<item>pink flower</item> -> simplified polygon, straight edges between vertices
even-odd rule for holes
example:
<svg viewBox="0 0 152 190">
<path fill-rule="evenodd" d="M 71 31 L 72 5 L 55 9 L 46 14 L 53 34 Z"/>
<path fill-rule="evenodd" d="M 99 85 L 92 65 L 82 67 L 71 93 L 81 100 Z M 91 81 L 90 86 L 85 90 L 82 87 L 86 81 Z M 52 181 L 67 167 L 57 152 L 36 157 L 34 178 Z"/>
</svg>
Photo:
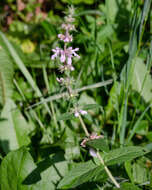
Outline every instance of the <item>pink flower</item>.
<svg viewBox="0 0 152 190">
<path fill-rule="evenodd" d="M 77 117 L 80 115 L 78 111 L 77 110 L 74 114 L 76 118 Z"/>
<path fill-rule="evenodd" d="M 40 7 L 36 7 L 35 12 L 36 15 L 39 15 L 41 12 L 41 8 Z"/>
<path fill-rule="evenodd" d="M 72 24 L 64 24 L 66 23 L 62 24 L 62 26 L 61 26 L 64 30 L 68 31 L 75 30 L 75 26 Z"/>
<path fill-rule="evenodd" d="M 57 49 L 53 49 L 51 50 L 55 53 L 51 56 L 52 61 L 53 60 L 58 57 L 59 57 L 61 62 L 64 63 L 66 60 L 67 58 L 67 64 L 70 65 L 72 64 L 72 57 L 76 57 L 80 58 L 80 56 L 75 52 L 79 50 L 79 48 L 72 49 L 72 47 L 66 48 L 68 49 L 63 50 L 58 47 L 55 48 Z"/>
<path fill-rule="evenodd" d="M 80 56 L 75 52 L 79 50 L 79 48 L 72 49 L 72 47 L 70 47 L 66 49 L 65 52 L 67 59 L 67 64 L 70 65 L 72 64 L 72 57 L 76 57 L 80 58 Z"/>
<path fill-rule="evenodd" d="M 99 138 L 103 138 L 103 136 L 101 135 L 97 135 L 97 133 L 92 133 L 90 136 L 90 140 L 99 139 Z"/>
<path fill-rule="evenodd" d="M 86 143 L 88 140 L 88 138 L 85 138 L 81 143 L 80 145 L 83 147 L 86 147 Z"/>
<path fill-rule="evenodd" d="M 32 11 L 31 13 L 30 11 L 26 16 L 26 21 L 30 21 L 32 19 L 33 15 Z"/>
<path fill-rule="evenodd" d="M 60 34 L 58 34 L 58 38 L 63 41 L 66 42 L 72 42 L 73 39 L 71 34 L 70 36 L 68 32 L 66 35 Z"/>
<path fill-rule="evenodd" d="M 40 4 L 43 3 L 44 0 L 38 0 L 38 4 L 39 2 Z"/>
<path fill-rule="evenodd" d="M 84 110 L 80 110 L 80 112 L 82 115 L 86 115 L 87 113 L 88 112 Z"/>
<path fill-rule="evenodd" d="M 59 67 L 60 72 L 65 72 L 63 71 L 68 70 L 73 71 L 74 69 L 75 68 L 71 65 L 65 64 L 64 66 L 60 66 L 60 69 Z"/>
<path fill-rule="evenodd" d="M 63 83 L 64 82 L 64 78 L 60 77 L 62 78 L 58 78 L 57 76 L 56 80 L 60 83 Z"/>
<path fill-rule="evenodd" d="M 87 111 L 83 110 L 76 110 L 74 114 L 76 116 L 74 117 L 78 117 L 81 113 L 81 115 L 86 115 L 87 113 Z"/>
<path fill-rule="evenodd" d="M 53 49 L 51 50 L 55 53 L 51 56 L 52 61 L 53 60 L 59 56 L 61 51 L 62 50 L 58 47 L 55 48 L 57 49 Z"/>
<path fill-rule="evenodd" d="M 97 157 L 96 150 L 92 148 L 91 149 L 90 147 L 89 152 L 92 157 Z"/>
<path fill-rule="evenodd" d="M 83 147 L 86 147 L 86 143 L 91 140 L 102 138 L 104 137 L 102 135 L 98 135 L 95 133 L 92 134 L 88 137 L 84 139 L 81 143 L 82 148 Z M 90 151 L 91 156 L 93 156 L 93 151 L 94 150 L 90 150 L 91 152 Z M 91 154 L 91 153 L 92 153 L 92 154 Z"/>
<path fill-rule="evenodd" d="M 22 1 L 23 0 L 18 0 L 17 3 L 17 7 L 19 12 L 20 11 L 24 10 L 26 6 L 25 5 Z"/>
</svg>

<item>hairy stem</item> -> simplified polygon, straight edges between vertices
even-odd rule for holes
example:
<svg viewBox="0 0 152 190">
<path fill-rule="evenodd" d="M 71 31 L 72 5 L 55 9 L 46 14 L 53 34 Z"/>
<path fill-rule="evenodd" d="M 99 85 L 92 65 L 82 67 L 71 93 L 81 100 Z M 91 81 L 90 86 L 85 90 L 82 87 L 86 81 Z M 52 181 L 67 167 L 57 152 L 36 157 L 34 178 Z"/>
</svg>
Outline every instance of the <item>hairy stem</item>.
<svg viewBox="0 0 152 190">
<path fill-rule="evenodd" d="M 103 159 L 98 151 L 97 150 L 97 154 L 96 152 L 98 158 L 103 166 L 104 166 L 104 168 L 107 174 L 112 181 L 118 189 L 119 187 L 120 189 L 120 186 L 113 176 L 109 169 L 108 168 L 105 164 Z"/>
<path fill-rule="evenodd" d="M 78 116 L 83 129 L 87 137 L 91 136 L 90 135 L 85 125 L 81 116 L 80 115 Z"/>
<path fill-rule="evenodd" d="M 103 159 L 98 151 L 97 152 L 96 154 L 102 165 L 103 165 L 106 172 L 109 177 L 117 188 L 120 188 L 120 186 L 113 176 L 109 169 L 108 168 L 105 164 Z M 90 135 L 84 122 L 83 121 L 82 117 L 80 115 L 78 116 L 83 129 L 87 137 L 91 136 Z"/>
</svg>

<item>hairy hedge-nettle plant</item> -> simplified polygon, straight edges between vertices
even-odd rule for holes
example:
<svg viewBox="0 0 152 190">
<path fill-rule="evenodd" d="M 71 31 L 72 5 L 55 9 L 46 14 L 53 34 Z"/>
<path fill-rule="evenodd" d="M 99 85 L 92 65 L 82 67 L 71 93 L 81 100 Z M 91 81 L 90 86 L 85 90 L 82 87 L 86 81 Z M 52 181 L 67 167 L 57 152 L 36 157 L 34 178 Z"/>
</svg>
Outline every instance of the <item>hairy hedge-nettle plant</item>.
<svg viewBox="0 0 152 190">
<path fill-rule="evenodd" d="M 52 60 L 59 59 L 60 62 L 59 67 L 60 72 L 64 75 L 60 78 L 56 78 L 57 82 L 62 86 L 66 87 L 67 90 L 69 94 L 69 98 L 72 103 L 73 108 L 72 109 L 72 113 L 73 113 L 75 117 L 79 118 L 82 127 L 84 131 L 86 136 L 82 142 L 81 141 L 81 146 L 85 148 L 88 141 L 96 139 L 103 138 L 103 136 L 95 134 L 94 133 L 90 134 L 89 133 L 85 124 L 81 116 L 86 115 L 87 111 L 82 109 L 78 104 L 77 97 L 76 98 L 77 95 L 73 89 L 74 80 L 70 73 L 74 71 L 73 60 L 74 56 L 75 57 L 79 59 L 80 57 L 77 53 L 79 49 L 80 48 L 74 48 L 69 44 L 73 41 L 73 37 L 70 32 L 75 30 L 74 21 L 75 21 L 74 16 L 74 8 L 70 6 L 69 10 L 69 14 L 64 18 L 64 22 L 61 26 L 61 27 L 64 32 L 63 34 L 58 34 L 58 38 L 63 42 L 63 49 L 58 47 L 52 50 L 54 54 L 51 57 Z M 116 181 L 109 170 L 105 164 L 98 150 L 91 148 L 89 150 L 91 156 L 96 157 L 99 159 L 109 177 L 118 188 L 121 186 L 116 182 Z"/>
</svg>

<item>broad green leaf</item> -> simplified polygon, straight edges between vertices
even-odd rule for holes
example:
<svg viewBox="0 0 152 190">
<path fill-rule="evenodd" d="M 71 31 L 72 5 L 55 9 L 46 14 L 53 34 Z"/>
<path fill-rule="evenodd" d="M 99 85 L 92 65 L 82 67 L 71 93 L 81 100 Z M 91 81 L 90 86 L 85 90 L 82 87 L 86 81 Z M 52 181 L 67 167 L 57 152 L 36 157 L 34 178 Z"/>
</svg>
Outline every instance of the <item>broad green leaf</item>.
<svg viewBox="0 0 152 190">
<path fill-rule="evenodd" d="M 100 108 L 100 105 L 96 104 L 87 104 L 83 106 L 83 109 L 86 110 L 98 108 Z"/>
<path fill-rule="evenodd" d="M 96 101 L 90 96 L 88 95 L 84 92 L 83 92 L 80 97 L 79 102 L 78 100 L 79 105 L 87 105 L 88 103 L 91 104 L 96 104 L 97 105 Z"/>
<path fill-rule="evenodd" d="M 117 14 L 118 12 L 118 8 L 119 8 L 116 0 L 106 0 L 106 11 L 107 17 L 109 21 L 114 22 Z"/>
<path fill-rule="evenodd" d="M 0 123 L 0 142 L 2 146 L 5 153 L 7 153 L 11 150 L 14 150 L 24 145 L 28 145 L 30 143 L 30 139 L 28 136 L 29 131 L 30 127 L 21 113 L 16 107 L 15 103 L 10 99 L 8 99 L 2 111 L 1 116 L 3 119 Z"/>
<path fill-rule="evenodd" d="M 60 141 L 57 142 L 57 146 L 58 145 L 63 149 L 65 150 L 65 156 L 66 160 L 72 161 L 71 160 L 80 158 L 80 148 L 78 135 L 72 130 L 67 126 L 65 129 L 65 131 L 63 135 L 60 140 Z"/>
<path fill-rule="evenodd" d="M 132 82 L 131 80 L 132 89 L 138 92 L 143 98 L 146 102 L 148 102 L 152 101 L 152 88 L 151 83 L 152 85 L 152 79 L 146 67 L 146 66 L 141 58 L 136 58 L 135 61 L 135 65 L 133 73 Z"/>
<path fill-rule="evenodd" d="M 104 43 L 102 42 L 108 39 L 106 38 L 110 38 L 114 32 L 112 25 L 109 24 L 109 25 L 102 26 L 101 30 L 98 32 L 97 37 L 97 41 L 99 44 L 100 46 L 100 43 Z"/>
<path fill-rule="evenodd" d="M 148 124 L 149 126 L 148 120 L 141 120 L 138 126 L 139 127 L 137 127 L 135 132 L 140 135 L 147 135 L 148 131 Z"/>
<path fill-rule="evenodd" d="M 74 118 L 74 114 L 68 113 L 64 113 L 66 114 L 63 114 L 57 117 L 58 122 L 60 120 L 66 120 Z"/>
<path fill-rule="evenodd" d="M 106 119 L 108 119 L 111 115 L 114 109 L 115 110 L 118 112 L 119 112 L 119 99 L 121 87 L 121 84 L 119 82 L 115 82 L 112 87 L 110 91 L 110 95 L 108 101 L 108 103 L 106 107 Z"/>
<path fill-rule="evenodd" d="M 18 150 L 10 152 L 3 160 L 1 164 L 0 170 L 0 174 L 1 184 L 0 183 L 1 190 L 29 190 L 31 189 L 27 186 L 23 184 L 23 181 L 36 167 L 31 156 L 28 151 L 24 148 Z"/>
<path fill-rule="evenodd" d="M 10 98 L 12 94 L 13 88 L 13 66 L 11 61 L 9 57 L 6 52 L 2 46 L 0 46 L 0 102 L 3 106 L 9 97 Z"/>
<path fill-rule="evenodd" d="M 65 161 L 62 153 L 58 153 L 55 155 L 53 155 L 46 159 L 42 161 L 36 166 L 33 161 L 33 159 L 27 150 L 23 147 L 15 151 L 10 152 L 3 160 L 1 165 L 0 172 L 0 184 L 1 190 L 47 190 L 49 189 L 54 190 L 56 189 L 56 185 L 61 178 L 61 177 L 65 175 L 65 173 L 67 170 L 67 162 Z"/>
<path fill-rule="evenodd" d="M 93 178 L 97 178 L 98 175 L 100 175 L 103 177 L 102 175 L 103 171 L 103 165 L 97 165 L 92 162 L 93 161 L 89 161 L 87 162 L 82 164 L 78 164 L 76 167 L 71 170 L 67 174 L 60 182 L 58 186 L 58 188 L 65 189 L 73 188 L 81 184 L 89 181 L 93 179 Z M 143 155 L 148 152 L 148 151 L 143 148 L 134 146 L 130 147 L 127 147 L 113 150 L 107 153 L 103 154 L 103 157 L 107 165 L 113 165 L 115 164 L 125 162 L 123 161 L 131 160 L 135 158 Z"/>
<path fill-rule="evenodd" d="M 136 146 L 128 146 L 130 147 L 125 147 L 117 149 L 112 150 L 106 154 L 104 154 L 104 159 L 106 164 L 109 165 L 113 165 L 119 163 L 120 163 L 131 160 L 140 156 L 142 156 L 150 151 L 148 151 L 148 150 L 142 147 Z"/>
<path fill-rule="evenodd" d="M 140 159 L 133 163 L 129 162 L 126 162 L 125 164 L 125 168 L 130 179 L 131 179 L 132 183 L 135 183 L 140 184 L 145 183 L 150 180 L 150 176 L 151 174 L 150 170 L 146 167 L 147 158 L 144 157 Z"/>
<path fill-rule="evenodd" d="M 99 175 L 103 176 L 102 175 L 103 171 L 103 165 L 99 166 L 95 164 L 91 161 L 87 161 L 89 162 L 79 164 L 68 172 L 68 173 L 60 182 L 58 186 L 58 188 L 64 189 L 68 189 L 73 188 L 79 185 L 91 180 L 92 181 Z"/>
<path fill-rule="evenodd" d="M 138 160 L 132 164 L 132 168 L 133 182 L 137 184 L 142 184 L 148 182 L 146 181 L 150 181 L 150 177 L 151 173 L 149 168 L 148 170 L 148 167 L 146 167 L 147 158 L 144 157 Z"/>
<path fill-rule="evenodd" d="M 24 183 L 28 185 L 28 190 L 50 190 L 56 190 L 56 187 L 59 181 L 61 180 L 62 176 L 64 176 L 68 169 L 68 165 L 64 158 L 62 153 L 57 153 L 57 154 L 49 156 L 49 157 L 38 163 L 37 168 L 30 173 L 23 182 Z"/>
<path fill-rule="evenodd" d="M 109 148 L 107 140 L 103 138 L 101 138 L 97 139 L 91 140 L 87 142 L 87 145 L 91 146 L 93 148 L 98 149 L 102 151 L 108 152 L 109 150 Z"/>
<path fill-rule="evenodd" d="M 88 104 L 88 103 L 93 105 L 97 105 L 96 101 L 90 96 L 88 95 L 84 92 L 83 92 L 80 97 L 79 101 L 78 102 L 79 105 L 83 107 L 83 106 Z M 95 113 L 99 110 L 95 109 L 92 109 L 91 112 L 93 113 Z"/>
<path fill-rule="evenodd" d="M 139 187 L 131 183 L 125 182 L 126 183 L 122 183 L 120 189 L 121 190 L 141 190 Z M 113 188 L 113 190 L 117 190 L 119 188 Z"/>
<path fill-rule="evenodd" d="M 127 20 L 127 13 L 130 11 L 132 4 L 131 0 L 106 0 L 106 16 L 110 22 L 115 23 L 113 22 L 117 19 L 117 22 L 120 21 L 119 22 L 123 20 L 121 19 L 125 19 L 125 16 Z M 119 20 L 117 18 L 117 15 L 119 15 Z"/>
<path fill-rule="evenodd" d="M 133 178 L 132 169 L 132 165 L 131 161 L 126 161 L 125 164 L 125 169 L 132 183 L 133 183 Z"/>
</svg>

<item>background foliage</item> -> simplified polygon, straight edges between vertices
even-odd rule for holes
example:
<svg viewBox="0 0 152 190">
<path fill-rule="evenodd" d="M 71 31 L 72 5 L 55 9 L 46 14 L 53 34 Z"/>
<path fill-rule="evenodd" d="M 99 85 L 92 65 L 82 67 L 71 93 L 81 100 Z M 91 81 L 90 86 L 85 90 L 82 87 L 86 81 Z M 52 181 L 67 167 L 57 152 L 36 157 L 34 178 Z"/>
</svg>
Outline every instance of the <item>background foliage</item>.
<svg viewBox="0 0 152 190">
<path fill-rule="evenodd" d="M 151 107 L 152 99 L 152 80 L 151 76 L 152 52 L 152 10 L 151 0 L 107 0 L 103 1 L 95 0 L 0 0 L 0 7 L 0 163 L 0 190 L 12 190 L 67 189 L 80 189 L 103 190 L 116 189 L 111 182 L 96 158 L 92 159 L 88 152 L 88 148 L 79 147 L 84 135 L 78 119 L 71 114 L 69 102 L 62 97 L 65 90 L 60 87 L 56 80 L 61 74 L 58 70 L 56 64 L 50 59 L 51 49 L 60 45 L 57 34 L 61 32 L 61 25 L 63 21 L 63 17 L 69 5 L 73 4 L 76 10 L 75 15 L 75 23 L 77 31 L 73 35 L 74 41 L 72 47 L 79 47 L 81 59 L 75 64 L 76 70 L 72 73 L 76 80 L 74 88 L 80 92 L 78 102 L 90 113 L 83 118 L 89 131 L 104 135 L 104 141 L 96 141 L 88 142 L 88 147 L 97 148 L 102 151 L 102 155 L 106 163 L 120 184 L 122 190 L 129 190 L 152 189 L 152 142 L 152 111 Z"/>
</svg>

